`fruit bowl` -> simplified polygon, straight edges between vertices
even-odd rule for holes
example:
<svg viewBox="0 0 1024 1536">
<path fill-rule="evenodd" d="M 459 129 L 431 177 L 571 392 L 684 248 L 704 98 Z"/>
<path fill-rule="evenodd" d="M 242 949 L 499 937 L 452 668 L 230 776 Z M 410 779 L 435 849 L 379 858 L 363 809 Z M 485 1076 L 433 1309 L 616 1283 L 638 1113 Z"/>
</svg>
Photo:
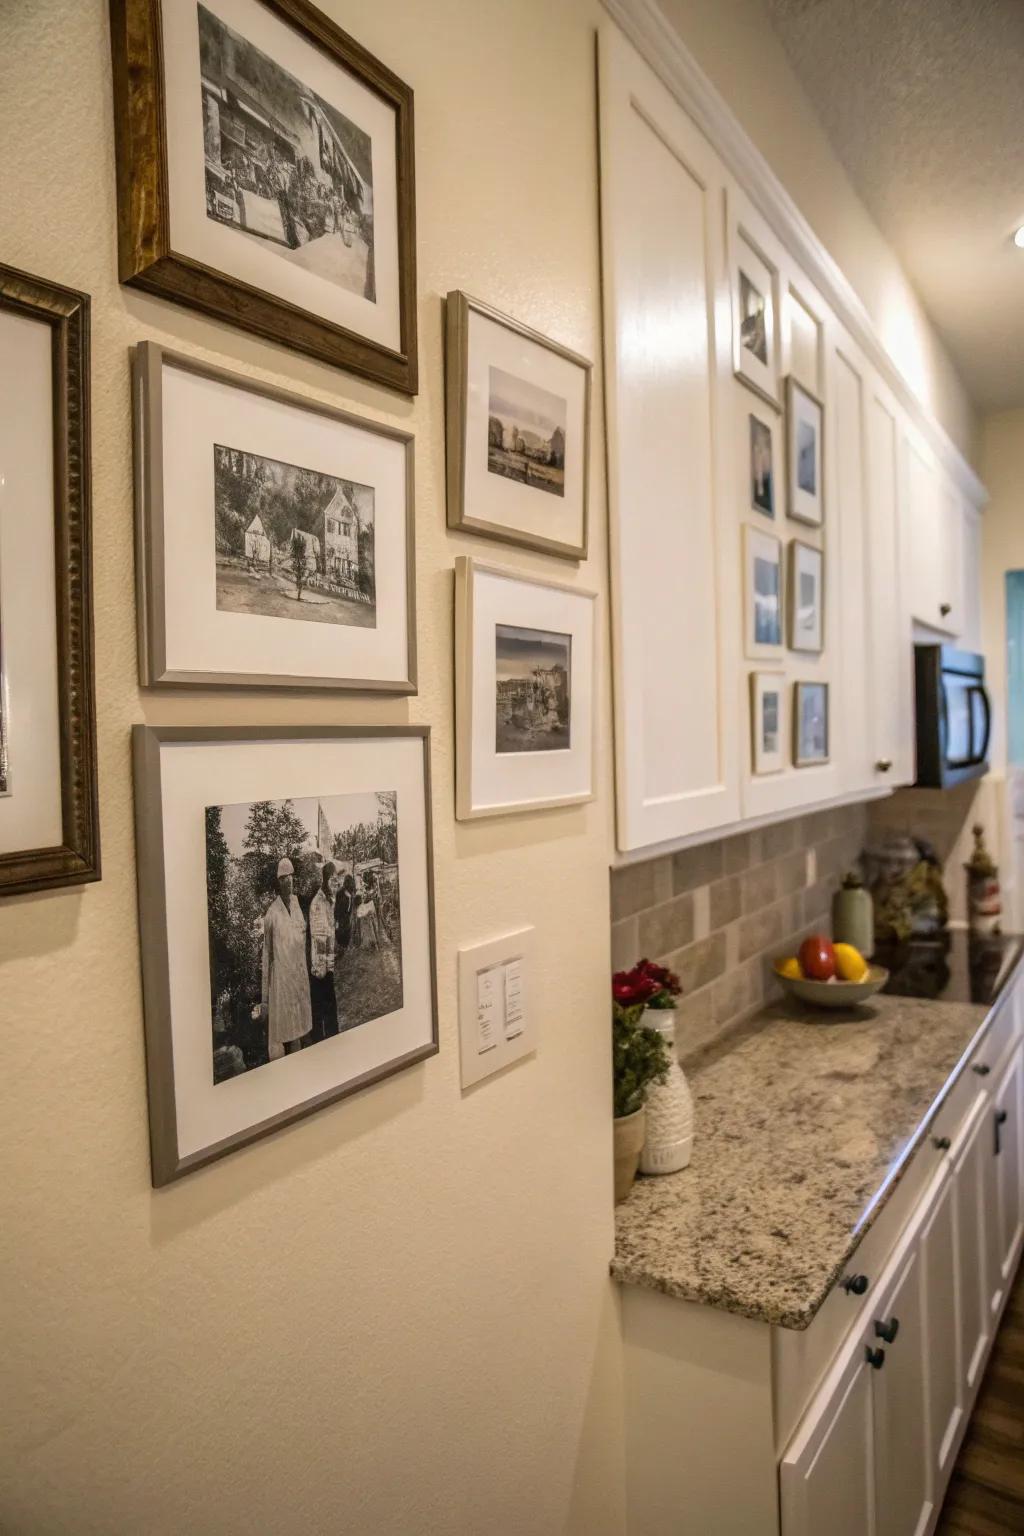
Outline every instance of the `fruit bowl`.
<svg viewBox="0 0 1024 1536">
<path fill-rule="evenodd" d="M 882 966 L 869 965 L 866 978 L 856 982 L 843 981 L 839 979 L 824 981 L 786 976 L 779 971 L 778 966 L 773 967 L 777 978 L 786 993 L 804 1002 L 820 1007 L 836 1009 L 859 1005 L 886 985 L 890 972 Z"/>
</svg>

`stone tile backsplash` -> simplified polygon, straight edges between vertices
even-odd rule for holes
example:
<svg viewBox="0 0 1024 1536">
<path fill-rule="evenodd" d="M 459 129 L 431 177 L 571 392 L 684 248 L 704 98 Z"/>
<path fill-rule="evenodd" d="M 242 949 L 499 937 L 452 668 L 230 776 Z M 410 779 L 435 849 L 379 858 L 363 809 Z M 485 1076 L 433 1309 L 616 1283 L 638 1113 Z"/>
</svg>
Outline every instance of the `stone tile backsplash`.
<svg viewBox="0 0 1024 1536">
<path fill-rule="evenodd" d="M 679 1010 L 676 1050 L 685 1063 L 778 993 L 770 963 L 778 954 L 795 949 L 807 932 L 830 929 L 831 898 L 844 872 L 854 864 L 866 838 L 867 810 L 861 804 L 799 817 L 611 871 L 612 957 L 614 969 L 627 968 L 644 955 L 677 971 L 684 987 Z"/>
</svg>

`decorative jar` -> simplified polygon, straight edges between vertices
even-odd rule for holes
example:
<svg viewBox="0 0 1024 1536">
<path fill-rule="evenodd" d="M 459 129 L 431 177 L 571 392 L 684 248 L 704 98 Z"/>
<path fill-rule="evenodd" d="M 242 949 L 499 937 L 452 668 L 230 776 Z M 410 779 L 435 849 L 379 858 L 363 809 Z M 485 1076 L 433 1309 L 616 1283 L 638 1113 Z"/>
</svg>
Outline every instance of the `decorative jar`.
<svg viewBox="0 0 1024 1536">
<path fill-rule="evenodd" d="M 652 1083 L 647 1091 L 646 1104 L 647 1117 L 646 1138 L 640 1160 L 640 1172 L 647 1175 L 669 1174 L 686 1168 L 690 1161 L 693 1142 L 693 1102 L 689 1085 L 675 1054 L 676 1009 L 645 1008 L 641 1020 L 643 1026 L 657 1030 L 667 1042 L 671 1059 L 667 1077 L 663 1083 Z"/>
</svg>

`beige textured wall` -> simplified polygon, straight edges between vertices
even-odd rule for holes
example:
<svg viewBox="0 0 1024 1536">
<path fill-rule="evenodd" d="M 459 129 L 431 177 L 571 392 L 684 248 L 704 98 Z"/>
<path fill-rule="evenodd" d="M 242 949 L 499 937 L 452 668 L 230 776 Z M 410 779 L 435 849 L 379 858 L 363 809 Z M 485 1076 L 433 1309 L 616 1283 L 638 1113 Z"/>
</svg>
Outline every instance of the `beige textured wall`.
<svg viewBox="0 0 1024 1536">
<path fill-rule="evenodd" d="M 592 807 L 457 828 L 452 817 L 451 560 L 489 546 L 444 532 L 441 293 L 462 286 L 600 359 L 594 57 L 597 0 L 430 0 L 322 0 L 327 9 L 416 88 L 422 394 L 412 403 L 172 306 L 117 287 L 108 42 L 104 0 L 0 1 L 0 258 L 93 294 L 94 564 L 104 879 L 100 886 L 0 904 L 0 1301 L 6 1341 L 0 1375 L 0 1528 L 14 1536 L 221 1536 L 334 1532 L 623 1536 L 623 1468 L 616 1299 L 605 1274 L 612 1240 L 607 1014 L 611 802 L 608 695 L 600 697 L 598 799 Z M 156 1195 L 149 1186 L 128 736 L 131 722 L 335 722 L 410 719 L 433 723 L 441 1055 Z M 408 703 L 287 695 L 140 695 L 135 670 L 128 348 L 146 336 L 416 430 L 420 696 Z M 792 75 L 748 5 L 696 0 L 674 6 L 688 41 L 748 122 L 841 260 L 871 261 L 838 169 L 833 224 L 822 201 L 822 147 L 807 178 L 794 144 Z M 529 921 L 540 931 L 541 1048 L 536 1058 L 463 1098 L 457 1080 L 455 947 Z M 577 578 L 606 597 L 602 401 L 597 388 L 592 449 L 592 556 Z M 509 563 L 569 577 L 571 567 L 513 553 Z"/>
<path fill-rule="evenodd" d="M 659 0 L 660 4 L 859 295 L 898 366 L 967 458 L 973 462 L 977 446 L 976 413 L 951 361 L 892 250 L 854 190 L 788 60 L 762 0 Z"/>
<path fill-rule="evenodd" d="M 453 820 L 451 565 L 459 549 L 499 558 L 497 547 L 445 533 L 441 296 L 451 286 L 480 295 L 596 359 L 600 352 L 593 4 L 517 0 L 514 22 L 499 0 L 335 0 L 327 9 L 416 88 L 422 394 L 412 403 L 117 285 L 108 31 L 104 0 L 43 0 L 30 6 L 0 5 L 0 259 L 92 293 L 96 632 L 104 881 L 83 891 L 7 901 L 0 908 L 0 1240 L 5 1356 L 0 1371 L 0 1529 L 12 1536 L 197 1536 L 510 1532 L 622 1532 L 622 1448 L 615 1298 L 606 1272 L 613 1239 L 607 1018 L 609 754 L 602 749 L 594 806 L 457 828 Z M 156 1194 L 149 1185 L 129 752 L 131 722 L 334 722 L 409 719 L 433 723 L 441 1055 Z M 128 350 L 146 336 L 416 429 L 420 696 L 408 703 L 289 695 L 140 695 L 135 663 Z M 542 971 L 530 983 L 544 1017 L 537 1057 L 462 1097 L 455 1012 L 455 946 L 534 922 Z M 592 455 L 593 556 L 585 568 L 510 552 L 508 562 L 605 590 L 602 404 L 597 390 Z"/>
</svg>

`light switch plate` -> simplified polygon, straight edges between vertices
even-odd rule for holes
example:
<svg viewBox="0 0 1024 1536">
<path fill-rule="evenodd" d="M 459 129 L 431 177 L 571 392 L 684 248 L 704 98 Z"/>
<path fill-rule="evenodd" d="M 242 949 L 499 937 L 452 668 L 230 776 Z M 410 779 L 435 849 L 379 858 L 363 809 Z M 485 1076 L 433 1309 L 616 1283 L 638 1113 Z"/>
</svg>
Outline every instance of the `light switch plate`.
<svg viewBox="0 0 1024 1536">
<path fill-rule="evenodd" d="M 532 926 L 479 944 L 458 949 L 461 1080 L 464 1089 L 536 1050 L 537 1000 L 533 960 L 536 933 Z"/>
</svg>

